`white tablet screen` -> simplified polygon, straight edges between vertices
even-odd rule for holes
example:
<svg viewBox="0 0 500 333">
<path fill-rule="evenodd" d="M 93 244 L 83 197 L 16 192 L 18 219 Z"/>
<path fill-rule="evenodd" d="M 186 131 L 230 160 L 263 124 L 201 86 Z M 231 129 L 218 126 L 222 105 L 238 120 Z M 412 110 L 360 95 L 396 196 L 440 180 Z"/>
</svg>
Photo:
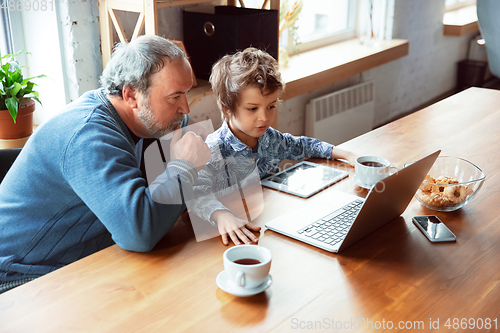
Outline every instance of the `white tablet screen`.
<svg viewBox="0 0 500 333">
<path fill-rule="evenodd" d="M 262 185 L 263 185 L 303 197 L 308 197 L 329 185 L 347 176 L 348 172 L 317 164 L 304 161 L 267 178 L 262 181 Z"/>
</svg>

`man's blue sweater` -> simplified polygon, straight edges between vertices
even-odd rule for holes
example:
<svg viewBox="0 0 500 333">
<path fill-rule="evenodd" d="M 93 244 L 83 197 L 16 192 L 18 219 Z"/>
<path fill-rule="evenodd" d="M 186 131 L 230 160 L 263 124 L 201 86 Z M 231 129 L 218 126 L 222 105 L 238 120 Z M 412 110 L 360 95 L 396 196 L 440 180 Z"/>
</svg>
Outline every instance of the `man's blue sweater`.
<svg viewBox="0 0 500 333">
<path fill-rule="evenodd" d="M 66 111 L 43 124 L 33 133 L 0 186 L 0 282 L 40 276 L 116 243 L 123 249 L 135 251 L 150 251 L 173 225 L 185 208 L 179 193 L 186 195 L 197 176 L 196 171 L 190 163 L 175 159 L 169 163 L 159 186 L 164 201 L 171 204 L 161 204 L 154 201 L 140 170 L 140 152 L 142 148 L 142 140 L 136 145 L 126 125 L 100 89 L 87 93 L 67 106 Z"/>
</svg>

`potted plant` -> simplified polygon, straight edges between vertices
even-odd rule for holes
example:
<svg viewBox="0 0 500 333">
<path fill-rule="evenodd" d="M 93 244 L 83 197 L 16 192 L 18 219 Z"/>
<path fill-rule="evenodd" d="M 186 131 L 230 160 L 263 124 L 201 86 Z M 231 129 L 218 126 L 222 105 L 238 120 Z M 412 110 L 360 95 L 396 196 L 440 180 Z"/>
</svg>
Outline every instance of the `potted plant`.
<svg viewBox="0 0 500 333">
<path fill-rule="evenodd" d="M 33 127 L 33 113 L 35 109 L 35 101 L 40 102 L 38 92 L 32 90 L 36 84 L 30 80 L 37 78 L 45 77 L 45 75 L 40 75 L 29 78 L 23 78 L 21 67 L 15 57 L 22 53 L 31 54 L 24 51 L 14 54 L 7 54 L 0 58 L 0 139 L 15 139 L 27 137 L 32 133 Z"/>
</svg>

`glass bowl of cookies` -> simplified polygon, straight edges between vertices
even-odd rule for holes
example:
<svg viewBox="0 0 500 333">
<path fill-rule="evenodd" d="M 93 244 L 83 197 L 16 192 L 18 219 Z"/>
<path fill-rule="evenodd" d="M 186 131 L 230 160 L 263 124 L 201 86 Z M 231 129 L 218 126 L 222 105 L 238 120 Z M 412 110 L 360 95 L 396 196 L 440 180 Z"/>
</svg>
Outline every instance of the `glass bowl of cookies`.
<svg viewBox="0 0 500 333">
<path fill-rule="evenodd" d="M 438 211 L 447 212 L 453 211 L 461 208 L 473 199 L 481 188 L 486 177 L 483 171 L 478 167 L 472 163 L 462 158 L 447 156 L 442 156 L 437 159 L 417 191 L 415 195 L 416 199 L 424 206 L 430 209 Z"/>
</svg>

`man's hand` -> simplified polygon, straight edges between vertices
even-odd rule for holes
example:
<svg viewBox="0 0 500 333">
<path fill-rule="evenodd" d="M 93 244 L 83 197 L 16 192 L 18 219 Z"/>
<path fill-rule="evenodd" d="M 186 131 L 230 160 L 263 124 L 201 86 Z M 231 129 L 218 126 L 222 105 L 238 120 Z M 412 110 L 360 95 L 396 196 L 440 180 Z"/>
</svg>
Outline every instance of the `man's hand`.
<svg viewBox="0 0 500 333">
<path fill-rule="evenodd" d="M 232 240 L 235 245 L 258 243 L 258 237 L 253 234 L 252 231 L 257 232 L 261 230 L 261 228 L 253 224 L 241 219 L 236 218 L 233 214 L 228 211 L 224 210 L 218 210 L 213 213 L 211 218 L 217 222 L 219 232 L 221 235 L 222 241 L 224 245 L 229 245 L 229 239 Z"/>
<path fill-rule="evenodd" d="M 196 169 L 198 172 L 210 161 L 211 152 L 208 146 L 201 137 L 193 132 L 187 132 L 182 137 L 182 129 L 174 130 L 170 145 L 170 154 L 171 160 L 177 159 L 181 159 L 192 164 Z"/>
</svg>

